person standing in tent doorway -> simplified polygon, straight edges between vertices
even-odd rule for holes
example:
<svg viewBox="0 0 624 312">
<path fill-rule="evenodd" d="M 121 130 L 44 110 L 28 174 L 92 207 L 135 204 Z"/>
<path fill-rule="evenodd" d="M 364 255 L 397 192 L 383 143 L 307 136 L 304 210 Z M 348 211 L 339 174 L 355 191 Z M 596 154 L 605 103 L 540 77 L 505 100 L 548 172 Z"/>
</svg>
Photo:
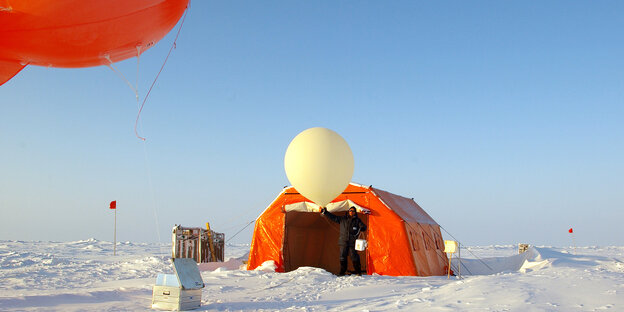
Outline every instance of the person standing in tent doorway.
<svg viewBox="0 0 624 312">
<path fill-rule="evenodd" d="M 366 226 L 357 215 L 356 207 L 351 206 L 344 216 L 337 216 L 328 211 L 324 206 L 321 210 L 321 214 L 330 220 L 339 224 L 340 226 L 340 231 L 338 243 L 340 250 L 340 269 L 339 276 L 343 276 L 347 269 L 347 256 L 350 255 L 356 275 L 361 275 L 361 269 L 360 258 L 355 248 L 355 242 L 361 232 L 366 231 L 367 227 Z"/>
</svg>

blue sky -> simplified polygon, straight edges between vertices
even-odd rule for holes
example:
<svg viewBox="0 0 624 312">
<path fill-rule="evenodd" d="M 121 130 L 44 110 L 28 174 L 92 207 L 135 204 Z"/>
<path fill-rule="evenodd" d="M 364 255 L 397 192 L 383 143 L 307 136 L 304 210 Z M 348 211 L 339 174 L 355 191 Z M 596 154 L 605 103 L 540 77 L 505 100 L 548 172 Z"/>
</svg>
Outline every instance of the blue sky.
<svg viewBox="0 0 624 312">
<path fill-rule="evenodd" d="M 567 229 L 574 226 L 577 245 L 624 245 L 624 190 L 624 22 L 622 1 L 475 2 L 357 1 L 225 1 L 193 1 L 175 48 L 147 101 L 140 119 L 139 133 L 147 138 L 145 144 L 133 135 L 138 105 L 130 88 L 107 67 L 76 69 L 28 67 L 0 88 L 0 212 L 0 239 L 66 241 L 93 238 L 113 241 L 113 213 L 107 207 L 110 200 L 118 200 L 118 241 L 169 241 L 172 225 L 201 226 L 207 221 L 229 238 L 258 216 L 288 183 L 283 166 L 283 156 L 291 139 L 305 129 L 318 126 L 330 128 L 345 137 L 355 155 L 354 181 L 415 199 L 445 229 L 466 245 L 512 244 L 521 243 L 562 246 L 572 245 Z M 141 56 L 139 64 L 139 94 L 144 96 L 166 56 L 178 28 Z M 136 81 L 137 58 L 114 65 L 132 82 Z M 251 225 L 230 242 L 250 242 Z"/>
</svg>

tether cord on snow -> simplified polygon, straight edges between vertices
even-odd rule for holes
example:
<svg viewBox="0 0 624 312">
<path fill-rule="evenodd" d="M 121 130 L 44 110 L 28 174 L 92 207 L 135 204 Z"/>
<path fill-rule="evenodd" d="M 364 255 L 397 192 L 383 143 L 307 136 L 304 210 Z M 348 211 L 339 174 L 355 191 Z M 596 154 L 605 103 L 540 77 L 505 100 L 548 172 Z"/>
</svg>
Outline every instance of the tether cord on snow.
<svg viewBox="0 0 624 312">
<path fill-rule="evenodd" d="M 252 291 L 248 292 L 249 293 L 253 293 L 261 291 L 263 291 L 275 288 L 281 286 L 294 280 L 298 275 L 294 274 L 290 279 L 275 285 Z"/>
</svg>

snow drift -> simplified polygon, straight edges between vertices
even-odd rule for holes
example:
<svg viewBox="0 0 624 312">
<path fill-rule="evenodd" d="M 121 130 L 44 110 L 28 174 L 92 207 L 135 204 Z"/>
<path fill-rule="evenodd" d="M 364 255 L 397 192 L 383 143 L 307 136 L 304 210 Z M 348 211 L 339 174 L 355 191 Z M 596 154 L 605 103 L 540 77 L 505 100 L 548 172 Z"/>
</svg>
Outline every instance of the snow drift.
<svg viewBox="0 0 624 312">
<path fill-rule="evenodd" d="M 338 277 L 322 269 L 305 266 L 287 273 L 272 273 L 270 263 L 262 267 L 266 270 L 246 271 L 235 267 L 249 249 L 249 245 L 226 245 L 226 258 L 231 260 L 201 273 L 206 286 L 202 291 L 202 305 L 199 310 L 248 311 L 304 310 L 313 311 L 387 311 L 423 309 L 429 311 L 588 311 L 605 309 L 624 310 L 624 247 L 579 247 L 574 254 L 571 249 L 554 247 L 535 247 L 523 254 L 517 255 L 517 246 L 479 246 L 462 249 L 462 279 L 444 276 L 422 277 L 407 276 L 395 277 L 377 275 Z M 119 243 L 117 247 L 118 256 L 112 257 L 112 243 L 90 239 L 76 242 L 44 242 L 0 241 L 0 311 L 150 311 L 152 288 L 158 273 L 169 274 L 173 272 L 169 257 L 170 250 L 168 244 Z"/>
</svg>

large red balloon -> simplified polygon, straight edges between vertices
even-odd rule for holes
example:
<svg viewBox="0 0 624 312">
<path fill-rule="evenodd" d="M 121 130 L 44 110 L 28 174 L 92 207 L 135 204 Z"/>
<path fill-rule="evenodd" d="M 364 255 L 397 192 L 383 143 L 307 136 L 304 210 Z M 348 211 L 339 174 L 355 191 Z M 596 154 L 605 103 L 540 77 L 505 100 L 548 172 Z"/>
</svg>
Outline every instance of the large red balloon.
<svg viewBox="0 0 624 312">
<path fill-rule="evenodd" d="M 139 55 L 161 39 L 175 26 L 187 7 L 189 0 L 0 0 L 0 86 L 9 80 L 27 65 L 33 65 L 70 68 L 97 66 L 119 61 Z"/>
</svg>

